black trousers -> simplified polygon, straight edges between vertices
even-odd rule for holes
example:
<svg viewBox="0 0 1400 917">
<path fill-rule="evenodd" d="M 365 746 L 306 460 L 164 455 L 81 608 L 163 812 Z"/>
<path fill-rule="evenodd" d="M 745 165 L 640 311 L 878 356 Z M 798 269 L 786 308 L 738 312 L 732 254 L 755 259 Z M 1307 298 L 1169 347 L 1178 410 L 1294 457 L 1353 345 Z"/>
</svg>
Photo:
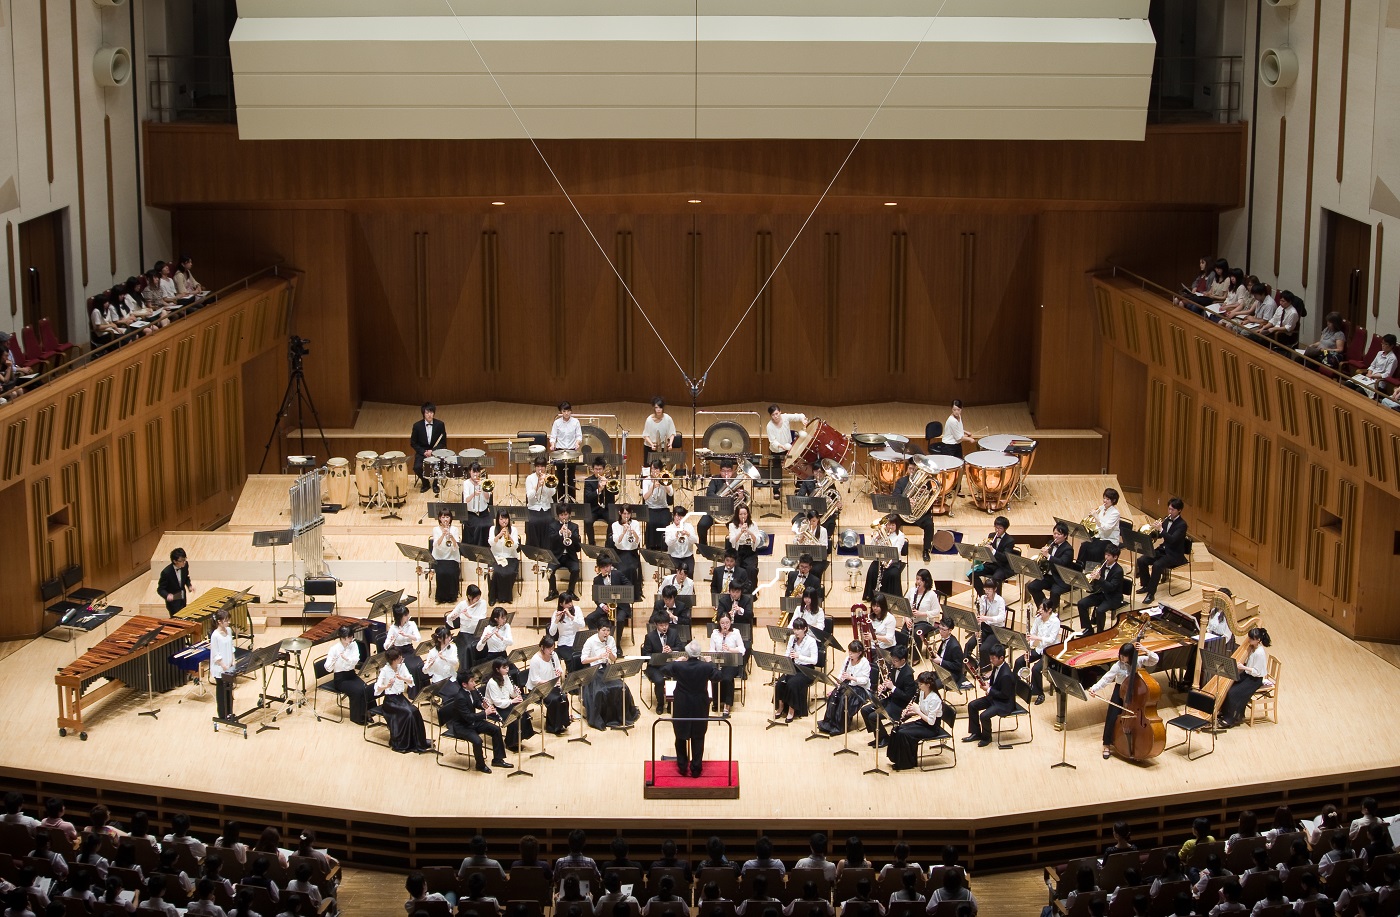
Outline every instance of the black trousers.
<svg viewBox="0 0 1400 917">
<path fill-rule="evenodd" d="M 1149 596 L 1154 596 L 1163 576 L 1171 569 L 1181 564 L 1169 563 L 1165 556 L 1155 555 L 1151 557 L 1139 556 L 1136 561 L 1137 577 Z"/>
<path fill-rule="evenodd" d="M 649 666 L 646 671 L 646 678 L 652 683 L 654 698 L 653 708 L 658 714 L 664 709 L 665 697 L 664 685 L 665 679 L 662 669 Z"/>
<path fill-rule="evenodd" d="M 1108 612 L 1115 610 L 1124 604 L 1121 598 L 1108 598 L 1098 593 L 1092 593 L 1079 600 L 1077 604 L 1079 610 L 1080 620 L 1086 627 L 1092 627 L 1094 632 L 1101 632 L 1105 629 Z"/>
<path fill-rule="evenodd" d="M 214 680 L 216 698 L 217 716 L 221 719 L 233 716 L 233 698 L 235 678 L 232 674 L 226 674 Z"/>
<path fill-rule="evenodd" d="M 568 574 L 567 591 L 577 596 L 580 579 L 580 564 L 576 555 L 569 557 L 561 557 L 559 565 L 551 567 L 549 579 L 551 593 L 556 593 L 560 591 L 557 584 L 557 574 L 560 569 L 566 570 Z"/>
<path fill-rule="evenodd" d="M 981 738 L 990 738 L 992 734 L 991 723 L 991 717 L 1001 715 L 1007 715 L 1014 711 L 1015 707 L 1013 702 L 995 701 L 986 695 L 971 701 L 968 705 L 968 715 L 969 735 Z"/>
<path fill-rule="evenodd" d="M 1117 705 L 1122 705 L 1121 685 L 1115 685 L 1111 697 L 1111 705 L 1107 711 L 1103 733 L 1102 742 L 1103 746 L 1112 746 L 1114 742 L 1114 734 L 1117 721 L 1121 711 Z"/>
<path fill-rule="evenodd" d="M 504 761 L 505 757 L 504 737 L 500 726 L 493 722 L 487 721 L 470 727 L 460 723 L 453 723 L 448 729 L 448 734 L 471 743 L 475 751 L 478 769 L 486 765 L 483 736 L 490 737 L 493 755 L 492 763 Z"/>
<path fill-rule="evenodd" d="M 874 712 L 873 703 L 866 703 L 861 709 L 860 713 L 864 723 L 864 727 L 867 732 L 874 732 L 878 722 Z M 895 701 L 887 700 L 880 702 L 880 704 L 886 714 L 897 723 L 904 707 Z M 885 738 L 885 731 L 882 723 L 877 738 Z"/>
<path fill-rule="evenodd" d="M 781 499 L 782 491 L 781 482 L 783 474 L 783 467 L 787 452 L 780 453 L 770 452 L 768 466 L 767 475 L 773 484 L 773 491 L 775 498 Z"/>
<path fill-rule="evenodd" d="M 1022 667 L 1030 666 L 1030 689 L 1033 696 L 1044 694 L 1043 655 L 1032 651 L 1029 656 L 1023 655 L 1017 658 L 1013 666 L 1013 672 L 1019 673 Z"/>
<path fill-rule="evenodd" d="M 1061 597 L 1071 588 L 1053 575 L 1048 575 L 1031 581 L 1027 586 L 1027 592 L 1033 599 L 1037 608 L 1045 602 L 1048 595 L 1052 607 L 1057 609 Z"/>
<path fill-rule="evenodd" d="M 930 512 L 926 512 L 912 523 L 905 524 L 911 524 L 920 529 L 923 535 L 923 545 L 922 552 L 925 556 L 929 555 L 932 548 L 932 541 L 934 534 L 935 526 Z"/>
<path fill-rule="evenodd" d="M 707 721 L 691 722 L 673 721 L 678 769 L 699 771 L 703 759 L 705 742 L 708 725 Z"/>
</svg>

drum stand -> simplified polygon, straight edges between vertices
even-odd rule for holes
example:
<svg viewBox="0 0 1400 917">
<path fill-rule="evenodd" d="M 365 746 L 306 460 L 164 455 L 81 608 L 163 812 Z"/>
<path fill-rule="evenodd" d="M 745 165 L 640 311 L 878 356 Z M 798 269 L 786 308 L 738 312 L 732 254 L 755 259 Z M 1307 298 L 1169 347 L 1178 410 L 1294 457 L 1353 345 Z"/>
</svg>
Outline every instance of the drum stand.
<svg viewBox="0 0 1400 917">
<path fill-rule="evenodd" d="M 378 507 L 386 511 L 381 519 L 402 519 L 394 510 L 385 491 L 382 467 L 376 460 L 375 472 L 376 476 L 376 490 L 369 502 L 365 505 L 363 512 L 368 512 L 370 508 Z"/>
</svg>

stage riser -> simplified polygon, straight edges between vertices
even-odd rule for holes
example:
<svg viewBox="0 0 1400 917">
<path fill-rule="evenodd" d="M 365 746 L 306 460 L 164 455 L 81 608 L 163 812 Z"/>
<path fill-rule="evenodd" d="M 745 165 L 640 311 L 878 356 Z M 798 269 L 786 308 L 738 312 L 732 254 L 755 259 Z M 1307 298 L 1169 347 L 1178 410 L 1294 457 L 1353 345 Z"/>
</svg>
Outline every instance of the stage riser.
<svg viewBox="0 0 1400 917">
<path fill-rule="evenodd" d="M 306 826 L 316 831 L 317 842 L 352 866 L 400 870 L 459 863 L 471 836 L 482 833 L 497 858 L 510 859 L 522 834 L 536 835 L 544 857 L 553 858 L 567 853 L 567 835 L 576 826 L 589 831 L 591 852 L 600 856 L 612 835 L 624 836 L 639 860 L 651 856 L 665 838 L 675 839 L 682 857 L 702 859 L 710 835 L 725 840 L 731 860 L 748 858 L 757 837 L 766 833 L 774 843 L 776 855 L 790 864 L 806 853 L 809 833 L 824 830 L 838 851 L 846 835 L 859 834 L 869 857 L 878 863 L 890 860 L 896 842 L 908 842 L 916 859 L 929 864 L 944 844 L 955 844 L 973 873 L 1023 869 L 1101 853 L 1117 820 L 1127 820 L 1140 849 L 1181 843 L 1196 816 L 1210 819 L 1219 837 L 1230 832 L 1241 810 L 1251 808 L 1266 818 L 1276 805 L 1288 804 L 1297 817 L 1312 817 L 1325 803 L 1334 803 L 1351 818 L 1367 795 L 1378 799 L 1382 813 L 1400 808 L 1400 766 L 1316 780 L 1240 785 L 1232 796 L 1210 793 L 1164 800 L 1134 799 L 1085 811 L 1036 812 L 1017 818 L 942 821 L 936 818 L 940 782 L 937 774 L 912 773 L 852 782 L 851 794 L 904 794 L 909 798 L 910 816 L 905 820 L 790 819 L 744 820 L 741 800 L 712 803 L 727 820 L 602 817 L 573 808 L 570 818 L 541 820 L 473 815 L 407 820 L 384 816 L 345 817 L 345 810 L 167 791 L 103 780 L 74 785 L 34 772 L 0 768 L 0 789 L 21 791 L 31 812 L 48 795 L 65 799 L 70 818 L 82 826 L 81 814 L 97 803 L 106 804 L 123 823 L 136 810 L 145 810 L 163 834 L 176 812 L 190 815 L 193 835 L 207 839 L 218 836 L 226 819 L 236 819 L 256 830 L 271 824 L 288 837 Z M 494 778 L 465 774 L 458 805 L 468 805 L 478 791 L 485 804 Z"/>
</svg>

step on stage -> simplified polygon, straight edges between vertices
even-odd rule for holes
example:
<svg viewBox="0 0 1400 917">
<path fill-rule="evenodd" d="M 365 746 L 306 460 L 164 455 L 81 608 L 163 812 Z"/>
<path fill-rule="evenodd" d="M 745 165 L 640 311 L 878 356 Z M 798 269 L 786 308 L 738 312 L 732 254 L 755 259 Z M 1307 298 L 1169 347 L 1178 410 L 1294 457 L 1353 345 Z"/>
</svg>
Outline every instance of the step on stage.
<svg viewBox="0 0 1400 917">
<path fill-rule="evenodd" d="M 704 761 L 700 777 L 683 776 L 678 773 L 674 759 L 664 759 L 657 761 L 643 761 L 643 799 L 699 800 L 740 799 L 739 761 Z"/>
</svg>

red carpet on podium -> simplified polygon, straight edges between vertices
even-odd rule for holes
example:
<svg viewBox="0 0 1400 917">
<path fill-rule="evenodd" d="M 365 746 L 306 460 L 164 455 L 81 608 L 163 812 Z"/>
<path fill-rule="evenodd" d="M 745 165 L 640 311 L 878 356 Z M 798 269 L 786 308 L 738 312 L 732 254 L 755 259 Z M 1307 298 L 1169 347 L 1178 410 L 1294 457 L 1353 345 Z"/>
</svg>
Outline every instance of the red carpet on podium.
<svg viewBox="0 0 1400 917">
<path fill-rule="evenodd" d="M 658 762 L 644 761 L 644 798 L 694 799 L 699 798 L 739 798 L 739 770 L 737 761 L 703 761 L 701 776 L 697 778 L 679 775 L 674 761 L 663 760 Z"/>
</svg>

